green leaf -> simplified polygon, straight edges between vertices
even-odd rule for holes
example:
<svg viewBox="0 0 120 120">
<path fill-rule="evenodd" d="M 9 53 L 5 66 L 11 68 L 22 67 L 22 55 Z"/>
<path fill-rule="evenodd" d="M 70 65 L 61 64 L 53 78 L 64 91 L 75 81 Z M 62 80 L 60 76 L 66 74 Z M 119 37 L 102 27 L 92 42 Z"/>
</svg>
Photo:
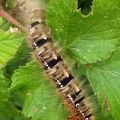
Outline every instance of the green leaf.
<svg viewBox="0 0 120 120">
<path fill-rule="evenodd" d="M 95 63 L 95 62 L 104 60 L 110 57 L 113 51 L 115 51 L 117 47 L 118 41 L 119 40 L 120 40 L 120 11 L 120 1 L 118 0 L 110 0 L 112 1 L 106 0 L 94 0 L 91 14 L 85 17 L 86 16 L 81 15 L 80 11 L 77 10 L 76 1 L 77 0 L 51 0 L 48 6 L 47 15 L 47 21 L 49 25 L 52 29 L 55 40 L 58 41 L 64 52 L 73 59 L 85 64 L 86 63 Z"/>
<path fill-rule="evenodd" d="M 9 95 L 9 87 L 8 80 L 4 77 L 3 72 L 2 68 L 1 70 L 0 68 L 0 120 L 11 120 L 15 119 L 18 120 L 25 120 L 25 118 L 21 115 L 20 111 L 18 111 L 12 103 L 9 98 L 10 98 Z"/>
<path fill-rule="evenodd" d="M 0 19 L 0 28 L 1 30 L 5 30 L 5 31 L 9 30 L 10 26 L 10 24 L 1 18 Z"/>
<path fill-rule="evenodd" d="M 13 58 L 9 61 L 8 62 L 6 66 L 5 67 L 5 74 L 7 78 L 10 78 L 14 72 L 15 70 L 19 68 L 19 66 L 22 66 L 26 64 L 26 62 L 30 61 L 31 57 L 30 53 L 31 55 L 30 51 L 31 53 L 30 49 L 29 49 L 27 44 L 26 43 L 28 42 L 25 41 L 24 40 L 18 49 L 14 57 L 15 58 Z"/>
<path fill-rule="evenodd" d="M 6 102 L 7 101 L 9 96 L 8 87 L 7 79 L 5 78 L 3 74 L 3 70 L 1 68 L 0 70 L 0 104 L 2 102 Z"/>
<path fill-rule="evenodd" d="M 4 103 L 0 103 L 0 120 L 14 120 L 12 119 L 17 120 L 29 120 L 23 116 L 22 116 L 20 111 L 16 109 L 10 101 Z"/>
<path fill-rule="evenodd" d="M 95 94 L 96 94 L 101 106 L 107 111 L 105 112 L 109 112 L 112 116 L 114 120 L 119 120 L 120 118 L 120 46 L 117 51 L 112 55 L 110 59 L 105 61 L 106 62 L 102 62 L 95 64 L 94 64 L 88 69 L 87 74 L 88 77 L 93 88 Z"/>
<path fill-rule="evenodd" d="M 1 30 L 0 31 L 0 67 L 1 67 L 6 64 L 7 61 L 8 63 L 8 60 L 12 59 L 12 56 L 13 58 L 18 48 L 21 44 L 21 43 L 23 40 L 23 36 L 19 34 L 14 34 L 16 33 L 13 34 L 9 32 L 5 32 Z"/>
<path fill-rule="evenodd" d="M 41 69 L 34 64 L 34 63 L 31 62 L 26 65 L 27 66 L 22 67 L 16 71 L 12 78 L 13 83 L 12 81 L 11 89 L 13 92 L 17 91 L 21 91 L 22 93 L 22 95 L 20 95 L 25 97 L 19 97 L 22 98 L 24 102 L 22 108 L 23 106 L 23 112 L 25 116 L 33 118 L 31 119 L 33 120 L 48 120 L 46 119 L 55 120 L 65 120 L 67 116 L 67 113 L 64 108 L 61 102 L 59 97 L 58 96 L 55 92 L 55 89 L 53 85 L 49 83 L 51 82 L 47 80 L 43 74 L 43 73 L 42 69 Z"/>
</svg>

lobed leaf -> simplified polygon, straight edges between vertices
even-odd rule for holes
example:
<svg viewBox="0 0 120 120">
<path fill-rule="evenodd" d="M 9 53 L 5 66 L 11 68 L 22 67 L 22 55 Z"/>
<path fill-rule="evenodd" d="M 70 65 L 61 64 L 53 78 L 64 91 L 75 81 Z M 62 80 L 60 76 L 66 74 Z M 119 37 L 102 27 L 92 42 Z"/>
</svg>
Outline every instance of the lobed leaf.
<svg viewBox="0 0 120 120">
<path fill-rule="evenodd" d="M 120 118 L 120 46 L 117 51 L 112 55 L 110 59 L 100 63 L 94 64 L 88 69 L 87 74 L 87 75 L 92 86 L 95 94 L 96 94 L 100 104 L 105 110 L 111 114 L 114 120 L 119 120 Z"/>
<path fill-rule="evenodd" d="M 8 84 L 7 80 L 4 76 L 3 74 L 3 70 L 1 69 L 0 69 L 0 102 L 3 102 L 4 100 L 4 102 L 8 100 L 9 95 L 8 88 Z"/>
<path fill-rule="evenodd" d="M 9 31 L 5 32 L 1 30 L 0 31 L 0 67 L 4 66 L 8 60 L 12 59 L 14 56 L 18 48 L 21 44 L 23 39 L 23 36 L 19 34 L 18 35 L 14 33 L 13 35 L 10 31 L 9 33 Z"/>
<path fill-rule="evenodd" d="M 118 42 L 120 39 L 120 30 L 119 32 L 120 26 L 120 1 L 118 0 L 110 0 L 112 1 L 106 0 L 94 0 L 91 13 L 87 16 L 83 16 L 80 12 L 81 11 L 77 10 L 76 0 L 51 0 L 48 6 L 47 15 L 47 21 L 49 25 L 52 29 L 54 37 L 59 43 L 65 53 L 73 59 L 85 64 L 88 63 L 95 63 L 95 62 L 104 60 L 110 57 L 113 51 L 117 49 Z"/>
<path fill-rule="evenodd" d="M 21 91 L 23 97 L 20 98 L 22 98 L 24 102 L 22 108 L 23 106 L 23 114 L 28 117 L 29 117 L 33 120 L 40 120 L 38 119 L 45 120 L 49 119 L 54 120 L 62 120 L 66 119 L 67 115 L 67 113 L 63 107 L 59 97 L 58 96 L 55 92 L 55 88 L 50 84 L 48 80 L 47 81 L 44 75 L 43 77 L 43 71 L 37 66 L 32 62 L 31 62 L 26 65 L 27 66 L 22 67 L 16 71 L 12 78 L 13 83 L 12 81 L 11 89 L 13 92 L 17 91 Z M 24 93 L 24 97 L 23 95 Z"/>
<path fill-rule="evenodd" d="M 10 100 L 10 97 L 9 86 L 7 78 L 5 78 L 4 74 L 3 76 L 3 71 L 4 70 L 0 69 L 0 120 L 10 120 L 14 119 L 21 120 L 28 120 L 24 118 L 25 117 L 21 115 L 20 111 L 17 110 Z"/>
<path fill-rule="evenodd" d="M 19 48 L 18 48 L 16 53 L 15 54 L 15 55 L 12 59 L 8 61 L 4 69 L 5 69 L 5 71 L 6 77 L 11 78 L 11 77 L 15 70 L 19 68 L 19 66 L 24 66 L 26 63 L 27 62 L 31 59 L 30 53 L 31 55 L 30 51 L 31 52 L 26 43 L 26 41 L 23 41 Z"/>
</svg>

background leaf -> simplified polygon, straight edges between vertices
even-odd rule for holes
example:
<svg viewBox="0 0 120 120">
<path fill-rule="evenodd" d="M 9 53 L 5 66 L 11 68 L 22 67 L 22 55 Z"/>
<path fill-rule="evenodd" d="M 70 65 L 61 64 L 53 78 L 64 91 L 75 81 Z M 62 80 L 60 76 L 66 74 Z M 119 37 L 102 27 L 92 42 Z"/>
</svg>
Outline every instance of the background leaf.
<svg viewBox="0 0 120 120">
<path fill-rule="evenodd" d="M 6 77 L 11 78 L 11 77 L 16 69 L 17 69 L 21 66 L 24 66 L 26 63 L 27 62 L 31 60 L 31 55 L 30 57 L 31 53 L 30 48 L 29 50 L 27 43 L 26 45 L 26 41 L 23 41 L 20 46 L 17 50 L 17 51 L 11 60 L 8 61 L 7 64 L 4 69 L 5 72 L 4 73 Z"/>
<path fill-rule="evenodd" d="M 21 115 L 20 111 L 16 109 L 16 108 L 12 103 L 10 100 L 9 87 L 8 81 L 7 78 L 5 78 L 3 74 L 3 70 L 1 68 L 0 71 L 0 120 L 14 120 L 12 119 L 17 120 L 28 120 L 24 118 L 25 117 Z"/>
<path fill-rule="evenodd" d="M 94 90 L 95 95 L 96 94 L 99 101 L 101 105 L 105 110 L 111 114 L 114 119 L 115 120 L 119 120 L 120 118 L 120 80 L 119 82 L 120 78 L 120 46 L 117 51 L 112 55 L 110 59 L 105 61 L 106 62 L 101 62 L 96 64 L 90 65 L 92 66 L 88 69 L 87 74 L 88 77 Z"/>
<path fill-rule="evenodd" d="M 12 58 L 15 54 L 19 46 L 20 46 L 23 39 L 23 36 L 19 34 L 17 35 L 18 34 L 13 34 L 9 31 L 5 32 L 1 30 L 0 31 L 0 66 L 1 68 L 4 64 L 5 66 L 5 64 L 8 60 L 12 59 Z"/>
<path fill-rule="evenodd" d="M 84 75 L 85 77 L 89 79 L 90 85 L 88 83 L 84 85 L 83 91 L 87 91 L 88 88 L 88 93 L 91 92 L 88 86 L 92 86 L 95 95 L 88 96 L 90 99 L 92 105 L 93 102 L 93 110 L 96 106 L 98 111 L 99 112 L 95 113 L 95 120 L 119 120 L 120 105 L 119 100 L 120 102 L 119 95 L 120 97 L 119 88 L 119 77 L 120 65 L 119 61 L 120 57 L 119 55 L 120 49 L 118 46 L 120 45 L 120 35 L 119 31 L 120 25 L 120 2 L 117 0 L 94 0 L 93 3 L 92 10 L 89 15 L 86 16 L 82 14 L 86 8 L 83 11 L 77 10 L 77 0 L 44 0 L 48 6 L 46 17 L 47 24 L 51 27 L 53 36 L 55 42 L 58 41 L 59 45 L 62 49 L 61 53 L 65 53 L 65 57 L 69 57 L 73 58 L 68 60 L 73 61 L 71 62 L 67 61 L 69 67 L 74 62 L 81 63 L 80 70 L 77 71 L 76 76 Z M 0 75 L 0 114 L 1 120 L 23 120 L 27 119 L 32 120 L 44 120 L 48 119 L 57 120 L 66 120 L 69 115 L 65 108 L 63 106 L 60 99 L 58 94 L 55 93 L 55 87 L 51 84 L 49 82 L 41 69 L 36 65 L 33 62 L 25 63 L 29 61 L 29 50 L 22 40 L 24 39 L 22 34 L 12 34 L 9 30 L 10 26 L 11 25 L 1 19 L 0 20 L 0 68 L 1 66 Z M 97 96 L 97 102 L 92 99 Z M 10 4 L 16 3 L 12 0 L 12 2 L 9 1 Z M 84 83 L 84 81 L 80 80 L 80 84 Z M 76 68 L 71 70 L 74 73 Z M 99 107 L 95 104 L 98 102 L 99 103 Z M 13 6 L 9 7 L 9 4 L 7 4 L 9 9 Z M 86 92 L 84 92 L 86 97 Z M 97 113 L 99 113 L 98 117 Z"/>
<path fill-rule="evenodd" d="M 95 62 L 104 60 L 110 57 L 113 51 L 115 51 L 117 47 L 120 35 L 119 31 L 120 27 L 120 8 L 119 10 L 120 5 L 120 1 L 116 0 L 110 0 L 112 1 L 106 0 L 94 0 L 91 14 L 88 14 L 90 15 L 85 17 L 79 13 L 81 11 L 77 11 L 76 0 L 51 0 L 49 5 L 48 8 L 47 17 L 47 21 L 49 25 L 52 29 L 55 39 L 59 42 L 60 46 L 63 47 L 64 52 L 73 59 L 85 64 L 86 63 L 95 63 Z"/>
<path fill-rule="evenodd" d="M 1 17 L 0 19 L 0 30 L 6 31 L 9 30 L 10 26 L 10 24 L 2 19 Z"/>
<path fill-rule="evenodd" d="M 39 119 L 43 120 L 48 119 L 59 120 L 63 119 L 62 120 L 66 119 L 67 115 L 67 112 L 65 112 L 65 109 L 64 109 L 59 97 L 58 96 L 54 91 L 54 89 L 55 89 L 43 75 L 43 73 L 41 69 L 34 64 L 34 63 L 31 62 L 26 65 L 27 66 L 22 67 L 16 71 L 12 78 L 12 82 L 13 80 L 11 87 L 12 92 L 15 94 L 15 92 L 21 91 L 23 96 L 24 93 L 24 97 L 22 97 L 20 98 L 25 98 L 21 101 L 23 101 L 23 112 L 25 116 L 30 117 L 31 117 L 32 120 L 39 120 Z"/>
</svg>

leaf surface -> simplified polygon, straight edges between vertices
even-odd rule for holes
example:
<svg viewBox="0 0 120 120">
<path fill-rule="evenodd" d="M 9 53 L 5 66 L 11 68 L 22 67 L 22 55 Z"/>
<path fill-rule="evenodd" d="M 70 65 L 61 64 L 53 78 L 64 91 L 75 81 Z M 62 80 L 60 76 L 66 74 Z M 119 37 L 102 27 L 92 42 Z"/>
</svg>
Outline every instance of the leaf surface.
<svg viewBox="0 0 120 120">
<path fill-rule="evenodd" d="M 81 14 L 79 10 L 77 10 L 76 0 L 51 0 L 48 6 L 47 15 L 47 20 L 48 24 L 52 29 L 55 40 L 59 42 L 60 46 L 66 54 L 75 60 L 85 64 L 88 63 L 95 63 L 95 62 L 104 60 L 110 57 L 113 51 L 115 51 L 117 47 L 118 43 L 120 39 L 120 10 L 120 1 L 118 0 L 110 0 L 112 1 L 106 0 L 94 0 L 91 13 L 87 16 L 86 17 Z"/>
<path fill-rule="evenodd" d="M 0 67 L 1 67 L 7 63 L 5 62 L 9 62 L 7 61 L 13 58 L 11 57 L 14 57 L 15 54 L 19 46 L 20 46 L 23 39 L 23 37 L 19 34 L 20 35 L 13 34 L 9 32 L 5 32 L 1 30 L 0 31 Z"/>
<path fill-rule="evenodd" d="M 38 119 L 45 120 L 49 119 L 56 120 L 62 120 L 66 119 L 67 115 L 67 113 L 63 107 L 62 103 L 61 103 L 60 99 L 56 93 L 55 94 L 55 89 L 49 82 L 46 78 L 47 77 L 43 76 L 43 71 L 33 63 L 31 62 L 26 65 L 27 66 L 22 67 L 16 71 L 12 78 L 13 83 L 12 81 L 11 90 L 14 91 L 21 91 L 24 96 L 23 112 L 25 116 L 33 118 L 31 119 L 34 120 L 40 120 Z"/>
<path fill-rule="evenodd" d="M 21 120 L 28 120 L 26 119 L 22 116 L 20 111 L 14 106 L 10 100 L 10 97 L 9 86 L 7 78 L 5 78 L 4 74 L 3 76 L 3 71 L 4 70 L 0 69 L 0 120 L 10 120 L 14 119 Z"/>
<path fill-rule="evenodd" d="M 88 69 L 87 74 L 87 75 L 92 86 L 95 94 L 96 94 L 100 104 L 105 110 L 111 114 L 114 120 L 119 120 L 120 118 L 120 46 L 117 51 L 112 55 L 110 59 L 105 61 L 106 62 L 102 62 L 95 64 L 94 64 Z"/>
</svg>

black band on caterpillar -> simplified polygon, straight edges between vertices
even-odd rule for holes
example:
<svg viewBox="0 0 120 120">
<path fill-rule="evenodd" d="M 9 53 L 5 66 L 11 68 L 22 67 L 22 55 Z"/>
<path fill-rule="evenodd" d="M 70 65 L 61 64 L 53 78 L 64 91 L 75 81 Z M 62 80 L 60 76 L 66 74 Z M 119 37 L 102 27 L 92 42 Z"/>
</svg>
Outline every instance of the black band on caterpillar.
<svg viewBox="0 0 120 120">
<path fill-rule="evenodd" d="M 45 24 L 45 22 L 43 21 L 39 22 L 41 21 L 37 21 L 33 22 L 30 26 L 30 28 L 32 28 L 37 25 L 40 24 Z"/>
<path fill-rule="evenodd" d="M 73 99 L 71 100 L 75 100 L 77 97 L 81 92 L 82 91 L 80 91 L 77 92 L 70 95 L 70 97 Z"/>
<path fill-rule="evenodd" d="M 45 38 L 39 38 L 41 39 L 37 38 L 39 39 L 35 39 L 33 43 L 33 46 L 36 47 L 40 47 L 44 44 L 52 40 L 49 38 L 43 39 Z"/>
<path fill-rule="evenodd" d="M 85 116 L 86 119 L 91 117 L 92 115 L 93 114 L 89 114 Z"/>
<path fill-rule="evenodd" d="M 38 21 L 36 21 L 32 23 L 30 27 L 32 28 L 33 27 L 41 23 Z"/>
<path fill-rule="evenodd" d="M 54 59 L 50 61 L 47 63 L 50 68 L 54 67 L 58 62 L 62 61 L 62 59 L 59 55 L 57 58 L 58 59 Z"/>
<path fill-rule="evenodd" d="M 92 113 L 89 106 L 86 104 L 85 100 L 85 96 L 83 95 L 81 90 L 77 84 L 75 83 L 74 78 L 71 74 L 66 68 L 63 62 L 63 60 L 60 55 L 57 55 L 57 54 L 52 43 L 52 39 L 45 34 L 44 28 L 42 32 L 40 30 L 36 32 L 36 26 L 38 30 L 41 25 L 42 27 L 42 22 L 44 25 L 44 22 L 35 21 L 29 26 L 32 26 L 28 29 L 30 29 L 30 33 L 32 33 L 31 40 L 32 38 L 33 45 L 37 58 L 42 62 L 46 72 L 50 78 L 52 78 L 54 82 L 55 82 L 57 87 L 60 89 L 60 93 L 62 93 L 63 94 L 65 99 L 70 102 L 70 103 L 76 110 L 78 114 L 82 115 L 84 119 L 82 120 L 94 120 Z M 39 33 L 40 32 L 42 33 Z"/>
<path fill-rule="evenodd" d="M 62 86 L 66 86 L 73 78 L 73 77 L 70 73 L 69 76 L 60 81 L 60 82 Z"/>
</svg>

